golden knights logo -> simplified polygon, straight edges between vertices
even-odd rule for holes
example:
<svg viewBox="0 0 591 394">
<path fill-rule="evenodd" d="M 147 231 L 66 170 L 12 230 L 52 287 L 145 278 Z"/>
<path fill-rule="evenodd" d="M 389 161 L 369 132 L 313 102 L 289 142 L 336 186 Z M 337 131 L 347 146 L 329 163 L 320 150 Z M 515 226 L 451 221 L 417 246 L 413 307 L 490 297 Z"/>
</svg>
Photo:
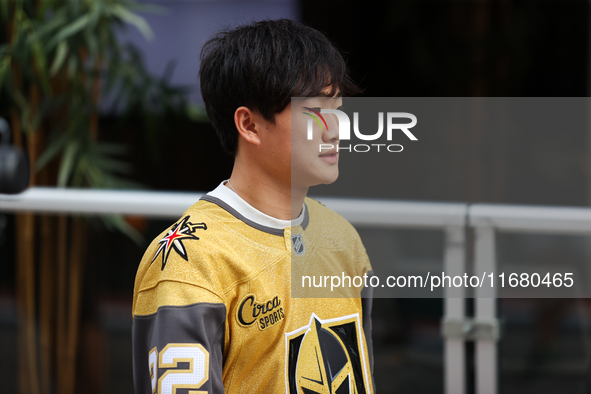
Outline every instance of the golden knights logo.
<svg viewBox="0 0 591 394">
<path fill-rule="evenodd" d="M 286 361 L 287 390 L 289 394 L 369 394 L 369 373 L 365 358 L 365 354 L 362 339 L 361 327 L 358 314 L 327 320 L 321 320 L 313 313 L 308 325 L 286 335 L 287 354 Z"/>
<path fill-rule="evenodd" d="M 161 270 L 164 269 L 170 254 L 173 249 L 185 260 L 188 261 L 187 253 L 183 244 L 183 241 L 188 240 L 198 240 L 199 238 L 193 234 L 198 229 L 208 230 L 205 223 L 192 223 L 187 220 L 191 217 L 186 215 L 180 222 L 175 224 L 165 237 L 163 237 L 159 242 L 159 247 L 151 263 L 155 261 L 158 256 L 162 253 L 162 265 Z"/>
</svg>

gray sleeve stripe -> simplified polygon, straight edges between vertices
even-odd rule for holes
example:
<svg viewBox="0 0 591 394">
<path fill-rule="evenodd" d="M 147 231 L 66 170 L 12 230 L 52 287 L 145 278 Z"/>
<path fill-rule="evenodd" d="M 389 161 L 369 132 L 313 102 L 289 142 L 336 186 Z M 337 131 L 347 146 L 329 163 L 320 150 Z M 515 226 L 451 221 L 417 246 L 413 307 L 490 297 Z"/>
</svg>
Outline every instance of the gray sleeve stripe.
<svg viewBox="0 0 591 394">
<path fill-rule="evenodd" d="M 222 303 L 208 303 L 202 302 L 204 303 L 196 303 L 187 305 L 175 306 L 177 305 L 165 306 L 160 306 L 157 310 L 157 312 L 151 314 L 145 315 L 134 315 L 134 319 L 150 318 L 158 314 L 161 310 L 170 309 L 178 309 L 191 308 L 197 305 L 210 305 L 214 306 L 217 305 L 221 305 L 226 306 Z"/>
<path fill-rule="evenodd" d="M 169 344 L 201 344 L 209 354 L 209 379 L 198 389 L 213 393 L 224 393 L 222 375 L 226 316 L 227 312 L 226 307 L 223 303 L 197 303 L 192 305 L 182 306 L 170 306 L 160 307 L 155 314 L 140 316 L 136 316 L 132 324 L 132 345 L 134 386 L 136 394 L 145 393 L 152 394 L 149 361 L 149 354 L 152 349 L 156 348 L 159 352 Z M 158 367 L 157 374 L 157 379 L 163 376 L 168 369 Z"/>
</svg>

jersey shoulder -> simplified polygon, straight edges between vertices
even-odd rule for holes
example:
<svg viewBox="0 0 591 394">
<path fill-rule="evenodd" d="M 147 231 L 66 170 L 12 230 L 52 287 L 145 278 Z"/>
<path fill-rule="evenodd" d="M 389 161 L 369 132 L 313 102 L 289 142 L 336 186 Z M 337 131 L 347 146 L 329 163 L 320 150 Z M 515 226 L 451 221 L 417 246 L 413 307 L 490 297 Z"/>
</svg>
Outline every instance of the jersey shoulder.
<svg viewBox="0 0 591 394">
<path fill-rule="evenodd" d="M 309 227 L 312 232 L 317 233 L 321 233 L 346 243 L 353 241 L 356 243 L 361 243 L 361 240 L 357 231 L 353 225 L 341 215 L 327 207 L 319 201 L 308 197 L 306 197 L 305 202 L 309 212 Z"/>
<path fill-rule="evenodd" d="M 353 225 L 341 215 L 327 207 L 319 201 L 306 197 L 305 201 L 306 205 L 309 210 L 309 222 L 307 232 L 309 237 L 313 237 L 316 244 L 322 248 L 343 251 L 357 264 L 362 266 L 364 271 L 371 271 L 371 265 L 361 238 Z"/>
<path fill-rule="evenodd" d="M 277 248 L 269 247 L 265 234 L 255 229 L 251 231 L 248 226 L 222 208 L 211 202 L 200 200 L 192 206 L 176 221 L 155 238 L 145 252 L 137 272 L 134 293 L 134 299 L 140 293 L 150 291 L 157 287 L 162 288 L 167 287 L 169 293 L 207 293 L 218 299 L 224 300 L 228 291 L 237 282 L 249 277 L 254 272 L 260 271 L 260 265 L 266 262 L 272 262 L 278 258 Z"/>
</svg>

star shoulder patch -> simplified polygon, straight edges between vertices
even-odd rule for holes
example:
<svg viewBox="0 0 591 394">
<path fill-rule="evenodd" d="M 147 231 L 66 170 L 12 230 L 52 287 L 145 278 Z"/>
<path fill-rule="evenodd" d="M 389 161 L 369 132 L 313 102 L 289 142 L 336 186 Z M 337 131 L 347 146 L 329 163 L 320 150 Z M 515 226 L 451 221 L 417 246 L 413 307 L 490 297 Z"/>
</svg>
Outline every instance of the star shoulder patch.
<svg viewBox="0 0 591 394">
<path fill-rule="evenodd" d="M 151 263 L 153 263 L 159 255 L 162 255 L 162 265 L 161 270 L 165 270 L 164 269 L 172 249 L 186 261 L 188 261 L 187 253 L 183 243 L 184 241 L 193 240 L 199 240 L 199 238 L 194 234 L 197 229 L 207 230 L 207 226 L 204 222 L 198 223 L 193 223 L 188 221 L 191 216 L 186 216 L 179 222 L 174 224 L 169 233 L 159 241 L 159 246 Z"/>
</svg>

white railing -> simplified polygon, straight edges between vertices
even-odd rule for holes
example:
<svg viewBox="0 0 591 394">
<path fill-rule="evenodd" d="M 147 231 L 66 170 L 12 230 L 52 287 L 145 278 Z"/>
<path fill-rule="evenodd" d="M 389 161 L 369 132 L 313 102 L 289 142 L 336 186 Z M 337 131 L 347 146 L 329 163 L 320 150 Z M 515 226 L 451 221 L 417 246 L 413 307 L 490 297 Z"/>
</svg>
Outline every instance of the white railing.
<svg viewBox="0 0 591 394">
<path fill-rule="evenodd" d="M 90 215 L 113 214 L 133 215 L 164 218 L 178 218 L 184 211 L 201 197 L 203 193 L 140 191 L 99 190 L 95 189 L 69 189 L 42 187 L 33 187 L 18 195 L 0 195 L 0 211 L 9 212 L 26 211 L 42 213 L 61 213 Z"/>
<path fill-rule="evenodd" d="M 585 208 L 543 207 L 450 203 L 435 203 L 329 198 L 322 197 L 321 201 L 357 226 L 403 228 L 422 228 L 442 230 L 446 236 L 443 258 L 445 272 L 453 276 L 466 273 L 466 227 L 475 229 L 475 241 L 474 274 L 496 272 L 495 237 L 496 231 L 591 235 L 591 209 Z M 149 217 L 176 218 L 201 197 L 202 193 L 60 189 L 35 187 L 19 195 L 0 195 L 0 212 L 19 212 L 60 213 L 90 215 L 111 214 L 140 215 Z M 454 289 L 454 293 L 445 292 L 443 323 L 460 323 L 460 327 L 468 327 L 463 335 L 446 333 L 444 355 L 445 393 L 450 394 L 466 394 L 466 367 L 465 342 L 474 323 L 498 327 L 496 304 L 496 298 L 490 298 L 490 289 L 485 293 L 476 292 L 474 320 L 465 316 L 465 293 L 460 289 Z M 476 394 L 496 394 L 498 390 L 497 351 L 497 336 L 474 336 L 476 344 Z"/>
<path fill-rule="evenodd" d="M 476 204 L 470 206 L 468 212 L 468 226 L 474 228 L 475 234 L 475 245 L 474 274 L 480 276 L 484 272 L 489 273 L 496 272 L 497 265 L 496 256 L 496 232 L 502 232 L 537 233 L 571 235 L 591 235 L 591 208 L 576 208 L 564 207 Z M 476 394 L 498 394 L 497 349 L 496 340 L 486 339 L 476 341 L 475 357 L 476 371 Z M 475 318 L 480 321 L 497 323 L 496 298 L 490 298 L 492 288 L 478 288 L 475 295 Z"/>
</svg>

